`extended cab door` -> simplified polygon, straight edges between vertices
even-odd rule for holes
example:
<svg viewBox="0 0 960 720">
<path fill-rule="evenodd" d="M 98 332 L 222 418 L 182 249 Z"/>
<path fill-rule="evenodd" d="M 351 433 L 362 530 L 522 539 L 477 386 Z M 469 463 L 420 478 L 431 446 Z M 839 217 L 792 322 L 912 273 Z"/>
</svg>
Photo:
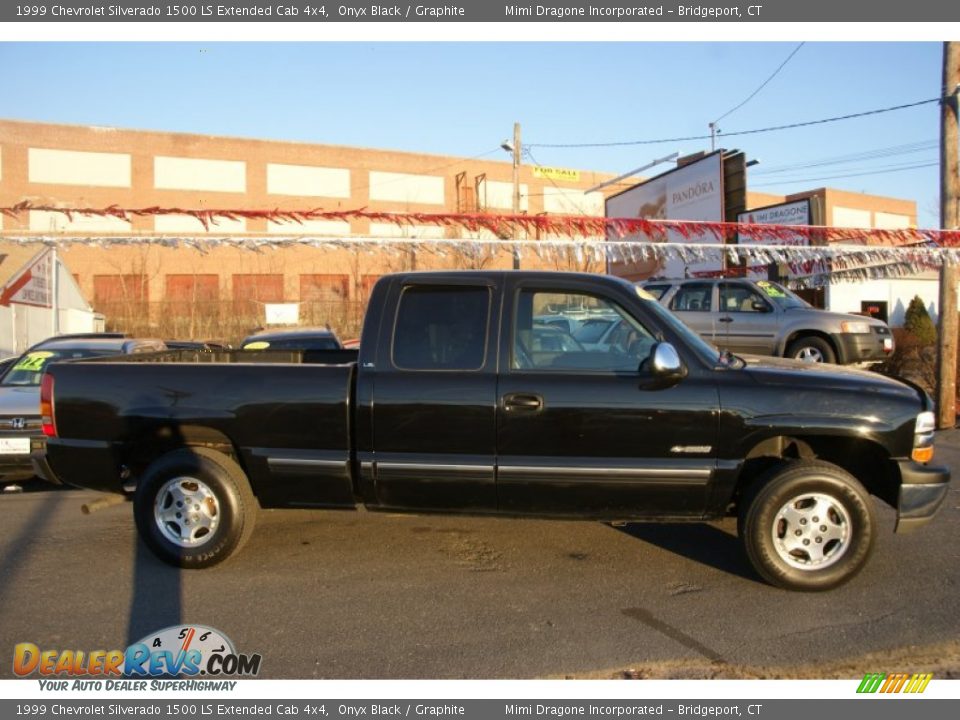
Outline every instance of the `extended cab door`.
<svg viewBox="0 0 960 720">
<path fill-rule="evenodd" d="M 703 513 L 717 464 L 718 394 L 710 372 L 681 345 L 675 346 L 689 368 L 689 375 L 671 387 L 657 387 L 649 370 L 641 367 L 661 333 L 672 340 L 672 328 L 659 328 L 655 317 L 642 309 L 642 302 L 631 286 L 578 279 L 525 279 L 521 276 L 508 276 L 503 320 L 504 340 L 501 344 L 501 371 L 497 394 L 497 480 L 501 511 L 507 512 L 624 518 L 657 515 L 697 516 Z M 550 311 L 561 315 L 565 310 L 618 316 L 633 329 L 633 338 L 598 349 L 546 346 L 539 340 L 544 331 L 532 318 Z"/>
<path fill-rule="evenodd" d="M 389 290 L 376 292 L 370 306 L 380 302 L 388 310 L 380 319 L 375 352 L 370 352 L 367 328 L 361 346 L 358 393 L 358 454 L 363 498 L 368 504 L 385 508 L 461 511 L 494 511 L 497 505 L 494 471 L 497 343 L 500 311 L 502 275 L 460 273 L 447 276 L 399 276 L 389 280 Z"/>
</svg>

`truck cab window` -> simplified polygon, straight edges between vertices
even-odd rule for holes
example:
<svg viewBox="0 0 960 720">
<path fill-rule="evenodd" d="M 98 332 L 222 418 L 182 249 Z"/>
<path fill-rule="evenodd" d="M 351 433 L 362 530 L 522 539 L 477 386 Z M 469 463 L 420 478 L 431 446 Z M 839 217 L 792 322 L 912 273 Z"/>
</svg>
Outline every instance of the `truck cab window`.
<svg viewBox="0 0 960 720">
<path fill-rule="evenodd" d="M 392 352 L 393 364 L 398 368 L 412 370 L 478 370 L 485 364 L 490 292 L 486 287 L 442 287 L 421 286 L 405 288 L 402 293 L 397 314 Z"/>
<path fill-rule="evenodd" d="M 525 290 L 519 294 L 514 329 L 512 368 L 517 369 L 555 370 L 572 369 L 607 371 L 636 371 L 641 361 L 647 357 L 656 340 L 642 325 L 614 303 L 596 296 L 578 293 L 562 293 Z M 564 328 L 576 328 L 570 332 Z"/>
</svg>

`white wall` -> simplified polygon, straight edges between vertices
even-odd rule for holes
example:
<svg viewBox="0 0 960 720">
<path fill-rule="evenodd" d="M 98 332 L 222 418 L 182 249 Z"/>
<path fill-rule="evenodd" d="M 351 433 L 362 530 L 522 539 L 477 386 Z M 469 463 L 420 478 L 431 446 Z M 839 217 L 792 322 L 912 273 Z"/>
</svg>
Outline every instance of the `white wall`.
<svg viewBox="0 0 960 720">
<path fill-rule="evenodd" d="M 369 174 L 369 196 L 371 200 L 375 200 L 421 204 L 444 204 L 444 178 L 440 176 L 372 171 Z"/>
<path fill-rule="evenodd" d="M 478 191 L 479 195 L 478 202 L 487 208 L 505 210 L 513 210 L 513 183 L 483 179 L 479 185 Z M 529 210 L 528 186 L 525 182 L 519 185 L 520 193 L 520 210 L 525 212 Z"/>
<path fill-rule="evenodd" d="M 861 301 L 884 301 L 888 303 L 889 324 L 895 327 L 902 326 L 906 309 L 914 296 L 920 296 L 935 323 L 938 317 L 939 282 L 935 272 L 928 275 L 912 278 L 881 280 L 871 280 L 860 282 L 834 282 L 826 287 L 826 309 L 837 312 L 861 312 Z"/>
<path fill-rule="evenodd" d="M 154 188 L 159 189 L 192 190 L 242 193 L 246 191 L 246 163 L 242 161 L 217 160 L 175 157 L 155 156 L 154 161 Z"/>
<path fill-rule="evenodd" d="M 39 183 L 112 187 L 131 187 L 131 158 L 129 154 L 61 150 L 41 148 L 28 148 L 28 178 L 30 183 Z"/>
<path fill-rule="evenodd" d="M 349 169 L 267 163 L 267 193 L 272 194 L 318 197 L 350 198 L 350 173 Z"/>
</svg>

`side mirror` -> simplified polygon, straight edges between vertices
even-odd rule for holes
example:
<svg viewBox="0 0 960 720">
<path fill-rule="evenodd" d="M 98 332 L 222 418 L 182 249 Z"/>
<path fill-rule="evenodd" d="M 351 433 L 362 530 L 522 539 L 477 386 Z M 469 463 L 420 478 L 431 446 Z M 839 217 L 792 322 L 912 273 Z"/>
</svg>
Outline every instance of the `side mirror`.
<svg viewBox="0 0 960 720">
<path fill-rule="evenodd" d="M 649 357 L 641 365 L 641 369 L 648 369 L 651 376 L 650 381 L 642 385 L 642 389 L 649 390 L 665 389 L 676 384 L 687 375 L 687 370 L 673 345 L 667 342 L 660 342 L 652 347 Z"/>
</svg>

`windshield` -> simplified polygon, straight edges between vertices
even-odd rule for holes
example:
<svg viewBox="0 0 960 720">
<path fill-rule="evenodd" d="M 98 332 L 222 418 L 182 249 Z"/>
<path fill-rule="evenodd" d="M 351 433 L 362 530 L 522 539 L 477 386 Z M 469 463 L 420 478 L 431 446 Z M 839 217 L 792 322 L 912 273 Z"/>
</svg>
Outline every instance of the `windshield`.
<svg viewBox="0 0 960 720">
<path fill-rule="evenodd" d="M 756 284 L 760 291 L 770 300 L 782 309 L 808 308 L 812 306 L 787 288 L 777 283 L 770 281 L 758 281 Z"/>
<path fill-rule="evenodd" d="M 117 354 L 117 350 L 72 349 L 72 350 L 64 349 L 60 350 L 41 350 L 28 352 L 21 356 L 3 377 L 1 384 L 5 386 L 38 386 L 45 368 L 51 363 L 56 361 L 105 356 Z"/>
</svg>

